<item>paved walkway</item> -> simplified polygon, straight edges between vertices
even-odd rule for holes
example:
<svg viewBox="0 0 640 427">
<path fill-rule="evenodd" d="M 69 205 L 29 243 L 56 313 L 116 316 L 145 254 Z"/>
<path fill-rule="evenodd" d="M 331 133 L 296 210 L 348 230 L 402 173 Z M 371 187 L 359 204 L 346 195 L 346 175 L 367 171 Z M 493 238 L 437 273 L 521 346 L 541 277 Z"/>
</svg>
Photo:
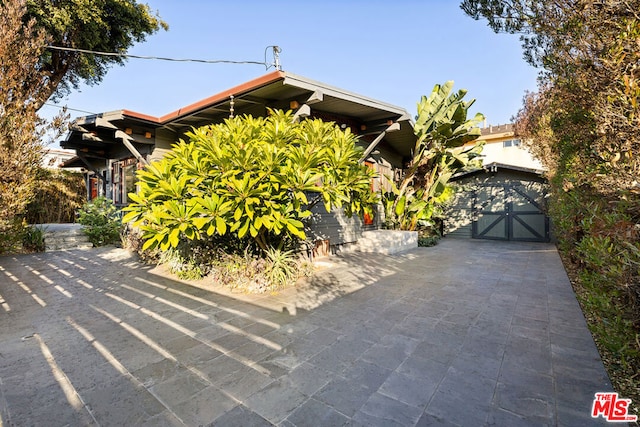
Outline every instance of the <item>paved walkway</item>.
<svg viewBox="0 0 640 427">
<path fill-rule="evenodd" d="M 219 425 L 223 426 L 414 425 L 514 426 L 523 425 L 594 425 L 590 409 L 595 392 L 612 390 L 555 248 L 551 245 L 444 239 L 437 247 L 418 249 L 400 256 L 386 257 L 369 254 L 335 259 L 306 287 L 276 295 L 237 298 L 169 279 L 138 263 L 121 250 L 79 250 L 0 258 L 0 425 L 116 425 Z"/>
</svg>

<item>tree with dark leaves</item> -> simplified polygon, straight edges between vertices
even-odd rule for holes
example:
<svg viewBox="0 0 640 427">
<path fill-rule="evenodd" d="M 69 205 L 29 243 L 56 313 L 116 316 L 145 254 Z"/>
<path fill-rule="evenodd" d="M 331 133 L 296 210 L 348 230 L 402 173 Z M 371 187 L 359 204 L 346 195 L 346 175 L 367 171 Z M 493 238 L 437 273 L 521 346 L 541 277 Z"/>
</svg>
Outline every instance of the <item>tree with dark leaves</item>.
<svg viewBox="0 0 640 427">
<path fill-rule="evenodd" d="M 161 28 L 168 29 L 167 24 L 161 20 L 157 13 L 153 13 L 148 5 L 139 3 L 134 0 L 28 0 L 26 13 L 23 18 L 24 22 L 33 20 L 35 28 L 44 32 L 48 37 L 48 44 L 55 47 L 124 54 L 134 43 L 141 42 Z M 100 83 L 112 65 L 122 65 L 126 58 L 119 56 L 108 56 L 86 53 L 70 50 L 46 49 L 41 52 L 39 63 L 50 95 L 57 97 L 65 95 L 82 83 L 90 85 Z M 9 5 L 21 0 L 5 0 L 1 2 Z"/>
</svg>

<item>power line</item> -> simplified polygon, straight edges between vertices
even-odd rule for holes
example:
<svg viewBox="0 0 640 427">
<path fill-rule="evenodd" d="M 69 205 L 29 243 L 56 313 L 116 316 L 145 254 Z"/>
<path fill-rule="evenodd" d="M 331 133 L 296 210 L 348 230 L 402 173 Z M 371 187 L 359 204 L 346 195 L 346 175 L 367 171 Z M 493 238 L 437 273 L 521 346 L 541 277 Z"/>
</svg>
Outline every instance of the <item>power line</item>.
<svg viewBox="0 0 640 427">
<path fill-rule="evenodd" d="M 89 111 L 78 109 L 68 107 L 50 103 L 45 103 L 44 105 L 57 108 L 60 109 L 64 109 L 72 111 L 80 112 L 90 114 L 97 114 Z"/>
<path fill-rule="evenodd" d="M 246 64 L 263 65 L 268 69 L 274 66 L 278 69 L 280 68 L 278 55 L 282 50 L 277 46 L 268 46 L 265 50 L 265 62 L 253 61 L 216 60 L 191 59 L 148 56 L 136 55 L 123 53 L 107 52 L 95 51 L 83 49 L 62 47 L 50 45 L 45 47 L 54 50 L 83 53 L 97 55 L 115 57 L 140 59 L 151 60 L 157 60 L 177 62 L 190 62 L 210 64 L 218 64 L 222 63 L 231 64 Z M 274 64 L 268 64 L 266 61 L 266 50 L 270 47 L 273 49 L 275 62 Z"/>
<path fill-rule="evenodd" d="M 117 57 L 152 60 L 160 60 L 178 62 L 191 62 L 211 64 L 221 63 L 238 64 L 247 64 L 264 65 L 267 70 L 272 67 L 281 70 L 279 55 L 282 51 L 280 47 L 275 45 L 267 46 L 264 53 L 264 62 L 252 61 L 215 60 L 189 59 L 170 58 L 164 57 L 146 56 L 127 54 L 122 53 L 104 52 L 75 48 L 69 48 L 49 45 L 45 48 L 56 50 L 83 53 L 98 55 Z M 96 113 L 84 110 L 67 107 L 49 103 L 45 103 L 44 105 L 57 108 L 89 114 L 96 114 Z M 267 64 L 267 52 L 270 47 L 273 52 L 273 64 Z"/>
</svg>

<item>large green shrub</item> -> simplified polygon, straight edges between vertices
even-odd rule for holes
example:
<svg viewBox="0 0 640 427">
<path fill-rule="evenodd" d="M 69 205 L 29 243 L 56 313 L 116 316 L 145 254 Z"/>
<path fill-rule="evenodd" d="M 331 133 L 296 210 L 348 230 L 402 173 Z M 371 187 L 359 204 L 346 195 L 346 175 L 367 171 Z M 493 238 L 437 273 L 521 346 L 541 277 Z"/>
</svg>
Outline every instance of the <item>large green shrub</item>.
<svg viewBox="0 0 640 427">
<path fill-rule="evenodd" d="M 574 187 L 565 183 L 572 176 L 568 173 L 551 181 L 555 191 L 550 200 L 550 209 L 554 224 L 554 232 L 558 239 L 559 247 L 565 259 L 578 298 L 596 343 L 618 392 L 636 402 L 640 397 L 637 380 L 640 369 L 640 268 L 640 237 L 637 222 L 638 205 L 631 195 L 622 200 L 612 200 L 587 187 Z"/>
<path fill-rule="evenodd" d="M 580 284 L 585 291 L 579 297 L 588 314 L 597 318 L 590 326 L 602 346 L 613 355 L 623 369 L 640 370 L 640 334 L 637 330 L 640 314 L 638 307 L 640 303 L 640 244 L 638 240 L 638 232 L 634 219 L 628 214 L 629 208 L 627 203 L 609 203 L 606 199 L 590 197 L 583 193 L 581 206 L 575 209 L 573 215 L 579 214 L 577 225 L 573 227 L 575 243 L 572 251 L 580 267 L 579 275 Z M 561 229 L 566 237 L 566 229 Z"/>
<path fill-rule="evenodd" d="M 95 246 L 101 246 L 119 243 L 122 229 L 122 224 L 120 218 L 120 213 L 111 200 L 101 196 L 85 204 L 79 211 L 78 221 L 83 227 L 83 231 L 88 237 L 91 243 Z"/>
<path fill-rule="evenodd" d="M 267 118 L 235 117 L 220 124 L 202 127 L 187 134 L 189 141 L 179 141 L 167 156 L 138 172 L 139 194 L 129 194 L 132 203 L 125 209 L 124 222 L 130 222 L 144 232 L 144 249 L 159 247 L 163 250 L 176 247 L 184 240 L 202 241 L 214 236 L 230 235 L 235 239 L 249 239 L 263 251 L 271 247 L 283 248 L 289 243 L 305 239 L 305 220 L 310 217 L 312 205 L 322 202 L 327 210 L 342 207 L 349 216 L 375 203 L 377 199 L 370 189 L 372 174 L 365 166 L 358 163 L 362 151 L 355 145 L 357 137 L 331 123 L 315 120 L 294 121 L 291 112 L 273 111 Z"/>
</svg>

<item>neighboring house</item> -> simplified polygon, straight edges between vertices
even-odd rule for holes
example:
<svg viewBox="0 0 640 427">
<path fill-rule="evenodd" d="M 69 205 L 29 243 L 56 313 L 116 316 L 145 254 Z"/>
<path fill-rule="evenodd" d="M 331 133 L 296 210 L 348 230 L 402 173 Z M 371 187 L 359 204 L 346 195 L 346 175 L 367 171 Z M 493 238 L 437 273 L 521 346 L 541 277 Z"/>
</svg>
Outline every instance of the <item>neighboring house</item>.
<svg viewBox="0 0 640 427">
<path fill-rule="evenodd" d="M 481 139 L 487 141 L 483 151 L 483 168 L 460 174 L 453 178 L 458 188 L 444 225 L 445 235 L 467 238 L 524 241 L 550 241 L 550 225 L 546 210 L 546 201 L 547 187 L 544 177 L 542 164 L 523 147 L 521 141 L 514 137 L 513 124 L 483 127 Z"/>
<path fill-rule="evenodd" d="M 63 166 L 64 163 L 74 157 L 75 157 L 75 151 L 71 150 L 56 149 L 50 148 L 44 150 L 44 155 L 41 162 L 42 167 L 50 169 L 57 169 Z"/>
<path fill-rule="evenodd" d="M 128 203 L 127 194 L 135 191 L 135 171 L 152 161 L 162 158 L 181 137 L 193 127 L 218 123 L 233 115 L 251 114 L 255 117 L 267 115 L 267 108 L 293 110 L 300 117 L 318 118 L 334 122 L 360 136 L 360 141 L 369 153 L 365 159 L 368 166 L 376 170 L 381 177 L 371 184 L 374 190 L 388 186 L 384 176 L 394 177 L 399 175 L 403 165 L 409 159 L 416 140 L 410 115 L 404 109 L 283 71 L 275 71 L 160 117 L 155 117 L 127 110 L 121 110 L 76 118 L 65 140 L 60 143 L 63 148 L 75 150 L 76 156 L 65 163 L 65 167 L 82 167 L 88 170 L 87 177 L 88 193 L 91 199 L 103 194 L 121 207 Z M 317 208 L 310 233 L 318 240 L 328 240 L 332 246 L 356 241 L 363 230 L 378 227 L 378 218 L 365 220 L 369 224 L 362 224 L 359 218 L 347 218 L 340 209 L 327 215 L 323 208 Z"/>
<path fill-rule="evenodd" d="M 514 128 L 513 124 L 502 125 L 485 127 L 481 129 L 482 133 L 480 138 L 486 142 L 482 152 L 484 166 L 492 164 L 498 164 L 538 171 L 542 171 L 543 167 L 540 161 L 531 155 L 527 149 L 522 145 L 522 141 L 514 136 Z"/>
</svg>

